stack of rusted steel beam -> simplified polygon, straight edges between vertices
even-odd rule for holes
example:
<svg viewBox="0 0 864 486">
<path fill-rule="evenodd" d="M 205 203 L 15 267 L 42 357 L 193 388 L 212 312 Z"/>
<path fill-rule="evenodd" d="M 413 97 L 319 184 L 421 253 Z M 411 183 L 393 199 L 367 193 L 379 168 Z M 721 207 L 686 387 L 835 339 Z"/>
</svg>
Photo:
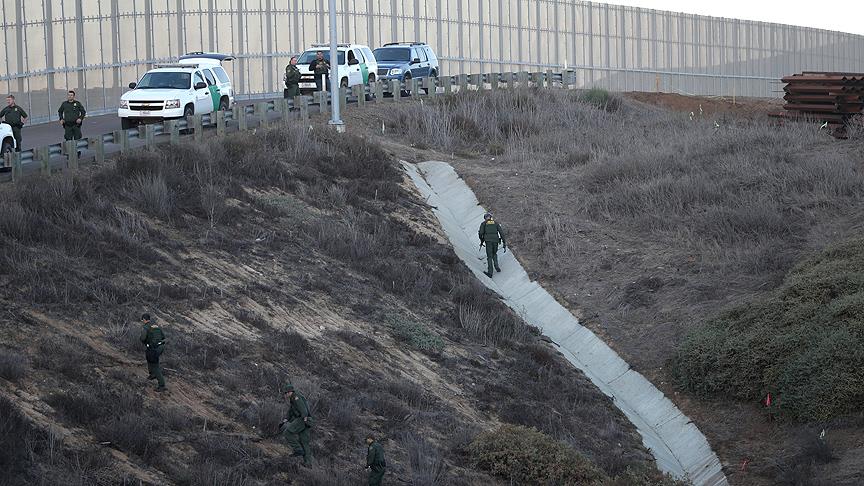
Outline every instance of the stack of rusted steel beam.
<svg viewBox="0 0 864 486">
<path fill-rule="evenodd" d="M 834 125 L 844 125 L 854 116 L 862 113 L 864 105 L 864 73 L 814 72 L 805 72 L 785 77 L 781 79 L 786 84 L 784 88 L 785 96 L 784 112 L 772 113 L 771 116 L 789 119 L 805 119 L 816 120 Z"/>
</svg>

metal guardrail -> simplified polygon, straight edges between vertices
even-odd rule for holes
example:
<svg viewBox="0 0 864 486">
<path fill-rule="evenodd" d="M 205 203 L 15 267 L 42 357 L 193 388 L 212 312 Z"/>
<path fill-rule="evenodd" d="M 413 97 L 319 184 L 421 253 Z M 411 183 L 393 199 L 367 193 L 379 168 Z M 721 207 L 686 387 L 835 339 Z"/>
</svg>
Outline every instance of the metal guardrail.
<svg viewBox="0 0 864 486">
<path fill-rule="evenodd" d="M 310 96 L 298 96 L 292 99 L 273 99 L 249 105 L 237 105 L 231 110 L 191 116 L 185 119 L 175 119 L 112 132 L 89 138 L 44 146 L 13 153 L 6 154 L 2 165 L 7 168 L 12 167 L 12 182 L 22 179 L 24 166 L 39 163 L 41 175 L 50 175 L 52 169 L 51 158 L 63 155 L 67 156 L 67 168 L 77 170 L 80 150 L 92 151 L 95 163 L 104 163 L 106 144 L 118 145 L 120 152 L 129 150 L 133 141 L 143 141 L 146 148 L 152 148 L 157 142 L 156 137 L 168 135 L 170 143 L 178 143 L 182 132 L 191 132 L 195 140 L 203 140 L 203 129 L 216 127 L 217 135 L 223 135 L 229 126 L 234 126 L 241 131 L 249 130 L 249 117 L 258 118 L 259 126 L 269 124 L 269 114 L 273 112 L 281 113 L 286 121 L 295 112 L 303 119 L 308 119 L 310 108 L 317 105 L 320 112 L 324 112 L 333 96 L 331 92 L 317 92 Z M 468 90 L 494 90 L 506 87 L 531 86 L 542 88 L 560 87 L 566 89 L 576 85 L 575 71 L 555 72 L 548 70 L 544 72 L 515 72 L 460 75 L 441 78 L 415 78 L 408 80 L 378 80 L 363 86 L 355 86 L 350 90 L 341 86 L 339 91 L 344 107 L 351 103 L 362 106 L 367 102 L 381 102 L 388 94 L 395 102 L 405 96 L 433 96 Z"/>
</svg>

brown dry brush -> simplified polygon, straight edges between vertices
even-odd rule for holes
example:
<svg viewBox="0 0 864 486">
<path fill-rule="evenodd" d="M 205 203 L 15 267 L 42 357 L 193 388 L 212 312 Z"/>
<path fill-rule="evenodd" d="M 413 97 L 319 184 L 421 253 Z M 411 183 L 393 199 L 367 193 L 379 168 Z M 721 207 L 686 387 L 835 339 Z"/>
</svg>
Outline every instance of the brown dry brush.
<svg viewBox="0 0 864 486">
<path fill-rule="evenodd" d="M 469 275 L 449 249 L 387 215 L 410 198 L 400 186 L 400 173 L 379 147 L 354 136 L 340 137 L 296 127 L 282 127 L 249 135 L 235 135 L 200 145 L 186 145 L 128 154 L 89 177 L 80 175 L 30 181 L 0 195 L 5 211 L 0 214 L 0 245 L 10 250 L 0 254 L 0 265 L 21 303 L 63 310 L 89 310 L 94 322 L 104 324 L 106 340 L 118 350 L 140 356 L 136 325 L 125 321 L 142 308 L 175 311 L 202 309 L 217 301 L 227 308 L 222 289 L 172 276 L 170 283 L 143 284 L 120 275 L 137 275 L 153 269 L 152 277 L 163 279 L 168 264 L 161 253 L 184 252 L 189 244 L 168 234 L 179 234 L 207 249 L 237 257 L 284 252 L 288 261 L 300 261 L 314 246 L 330 265 L 344 265 L 363 277 L 362 291 L 377 297 L 365 311 L 381 317 L 392 301 L 402 308 L 446 308 L 432 326 L 425 311 L 412 316 L 426 331 L 441 366 L 452 365 L 441 336 L 455 336 L 473 343 L 501 346 L 509 364 L 537 334 Z M 219 410 L 268 436 L 276 431 L 285 407 L 278 399 L 278 387 L 287 375 L 303 391 L 320 422 L 319 431 L 330 471 L 301 471 L 264 454 L 252 443 L 202 434 L 203 424 L 187 410 L 139 407 L 142 399 L 117 382 L 131 378 L 118 369 L 97 378 L 87 371 L 103 361 L 86 353 L 86 346 L 72 339 L 39 343 L 31 367 L 75 384 L 45 398 L 61 421 L 84 427 L 98 440 L 105 440 L 185 484 L 259 484 L 273 473 L 300 474 L 308 484 L 337 484 L 358 478 L 345 443 L 361 443 L 370 416 L 393 437 L 393 472 L 420 484 L 458 484 L 452 470 L 471 466 L 461 449 L 469 443 L 476 429 L 441 400 L 433 398 L 416 382 L 384 376 L 356 376 L 318 349 L 320 345 L 294 332 L 274 329 L 266 316 L 235 310 L 234 317 L 263 333 L 258 366 L 249 368 L 249 350 L 259 343 L 231 341 L 194 330 L 193 324 L 178 316 L 170 330 L 171 347 L 164 357 L 165 366 L 193 381 L 204 379 L 220 393 L 245 391 L 243 400 L 226 400 L 216 405 Z M 226 292 L 290 302 L 294 289 L 266 280 Z M 196 449 L 185 470 L 160 451 L 159 442 L 178 432 Z M 301 284 L 312 291 L 322 288 L 345 295 L 359 291 L 327 271 Z M 377 342 L 348 331 L 337 334 L 346 344 L 371 354 L 385 352 Z M 266 226 L 258 212 L 290 228 L 287 234 L 262 233 L 258 245 L 249 242 L 254 225 Z M 28 367 L 7 358 L 0 369 L 7 375 L 26 379 Z M 274 189 L 285 191 L 281 199 L 264 199 L 249 189 Z M 471 324 L 460 320 L 459 307 L 489 319 Z M 531 354 L 544 368 L 556 359 L 531 346 Z M 442 428 L 447 440 L 419 439 L 421 433 Z M 229 423 L 208 426 L 230 428 Z"/>
</svg>

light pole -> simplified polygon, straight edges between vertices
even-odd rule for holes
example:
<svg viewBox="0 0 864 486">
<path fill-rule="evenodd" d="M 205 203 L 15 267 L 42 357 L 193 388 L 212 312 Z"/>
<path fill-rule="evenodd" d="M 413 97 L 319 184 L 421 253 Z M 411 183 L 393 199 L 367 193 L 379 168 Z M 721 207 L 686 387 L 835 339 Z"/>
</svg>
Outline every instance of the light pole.
<svg viewBox="0 0 864 486">
<path fill-rule="evenodd" d="M 338 60 L 337 35 L 336 0 L 329 0 L 330 36 L 330 66 L 331 64 L 330 77 L 331 113 L 331 119 L 328 124 L 333 126 L 339 134 L 345 132 L 345 125 L 340 116 L 340 107 L 341 89 L 338 69 L 339 65 Z"/>
</svg>

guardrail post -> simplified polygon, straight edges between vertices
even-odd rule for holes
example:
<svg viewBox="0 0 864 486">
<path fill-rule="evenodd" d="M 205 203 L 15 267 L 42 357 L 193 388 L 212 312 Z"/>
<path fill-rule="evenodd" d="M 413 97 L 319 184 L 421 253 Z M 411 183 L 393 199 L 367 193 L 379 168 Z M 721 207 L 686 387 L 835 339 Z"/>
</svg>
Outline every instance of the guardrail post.
<svg viewBox="0 0 864 486">
<path fill-rule="evenodd" d="M 529 74 L 529 73 L 524 71 L 520 71 L 518 74 L 518 79 L 519 87 L 524 88 L 528 86 Z"/>
<path fill-rule="evenodd" d="M 114 134 L 114 143 L 120 147 L 120 151 L 123 152 L 127 151 L 129 147 L 128 134 L 127 130 L 118 130 L 113 132 Z"/>
<path fill-rule="evenodd" d="M 434 96 L 436 93 L 436 88 L 434 85 L 436 78 L 430 77 L 426 77 L 423 81 L 423 87 L 426 95 L 430 96 Z"/>
<path fill-rule="evenodd" d="M 547 88 L 554 88 L 554 74 L 552 69 L 547 69 L 546 74 L 546 84 Z"/>
<path fill-rule="evenodd" d="M 50 149 L 47 145 L 43 147 L 39 147 L 36 151 L 38 155 L 38 160 L 40 161 L 41 171 L 42 175 L 46 176 L 50 176 L 52 172 L 50 162 Z"/>
<path fill-rule="evenodd" d="M 225 135 L 226 129 L 225 111 L 216 111 L 216 126 L 217 136 L 221 137 Z"/>
<path fill-rule="evenodd" d="M 144 136 L 145 146 L 147 150 L 155 150 L 155 125 L 151 124 L 144 125 Z"/>
<path fill-rule="evenodd" d="M 96 165 L 100 165 L 104 164 L 105 156 L 104 141 L 101 135 L 90 138 L 89 144 L 92 148 L 94 152 L 94 161 Z"/>
<path fill-rule="evenodd" d="M 566 71 L 562 71 L 562 88 L 566 90 L 571 88 L 571 75 L 572 71 L 568 70 L 564 70 Z"/>
<path fill-rule="evenodd" d="M 187 123 L 191 124 L 193 129 L 194 135 L 194 139 L 197 143 L 203 141 L 203 116 L 200 114 L 195 114 L 187 119 Z"/>
<path fill-rule="evenodd" d="M 299 112 L 300 119 L 304 121 L 309 121 L 309 109 L 308 98 L 302 95 L 294 96 L 294 108 L 298 110 Z"/>
<path fill-rule="evenodd" d="M 448 95 L 452 93 L 453 82 L 454 80 L 452 76 L 449 76 L 444 78 L 444 95 Z"/>
<path fill-rule="evenodd" d="M 376 80 L 374 84 L 374 103 L 380 103 L 383 99 L 383 92 L 384 94 L 383 85 L 384 87 L 382 80 Z"/>
<path fill-rule="evenodd" d="M 171 145 L 179 143 L 180 130 L 177 124 L 177 120 L 166 120 L 164 123 L 164 129 L 169 135 L 169 139 Z"/>
<path fill-rule="evenodd" d="M 417 96 L 419 95 L 418 91 L 419 93 L 420 80 L 416 78 L 411 78 L 409 84 L 408 89 L 410 89 L 410 94 L 412 97 Z"/>
<path fill-rule="evenodd" d="M 289 99 L 282 97 L 284 98 L 278 99 L 275 103 L 276 107 L 277 107 L 283 121 L 288 121 L 290 117 L 290 108 Z"/>
<path fill-rule="evenodd" d="M 391 90 L 392 98 L 394 102 L 400 101 L 402 88 L 401 83 L 399 79 L 391 79 Z"/>
<path fill-rule="evenodd" d="M 497 91 L 499 88 L 499 73 L 490 73 L 489 75 L 489 79 L 490 89 L 493 91 Z"/>
<path fill-rule="evenodd" d="M 72 170 L 77 170 L 79 165 L 78 162 L 78 155 L 77 140 L 68 140 L 64 142 L 64 149 L 66 153 L 67 159 L 67 167 Z"/>
<path fill-rule="evenodd" d="M 21 152 L 13 152 L 11 155 L 12 179 L 13 183 L 21 180 L 23 174 L 21 156 Z"/>
<path fill-rule="evenodd" d="M 533 83 L 535 87 L 542 88 L 542 73 L 538 72 L 532 72 L 534 73 L 530 73 L 530 82 Z"/>
<path fill-rule="evenodd" d="M 365 104 L 365 85 L 356 85 L 352 88 L 354 96 L 357 98 L 357 106 L 362 108 Z"/>
<path fill-rule="evenodd" d="M 17 152 L 12 151 L 14 152 L 8 152 L 4 154 L 3 155 L 3 163 L 2 167 L 11 167 L 12 165 L 12 154 L 17 153 Z"/>
<path fill-rule="evenodd" d="M 460 74 L 458 77 L 459 91 L 462 92 L 467 90 L 468 84 L 468 76 L 464 74 Z"/>
<path fill-rule="evenodd" d="M 260 102 L 255 104 L 255 114 L 259 120 L 259 127 L 267 127 L 268 123 L 267 103 Z"/>
</svg>

